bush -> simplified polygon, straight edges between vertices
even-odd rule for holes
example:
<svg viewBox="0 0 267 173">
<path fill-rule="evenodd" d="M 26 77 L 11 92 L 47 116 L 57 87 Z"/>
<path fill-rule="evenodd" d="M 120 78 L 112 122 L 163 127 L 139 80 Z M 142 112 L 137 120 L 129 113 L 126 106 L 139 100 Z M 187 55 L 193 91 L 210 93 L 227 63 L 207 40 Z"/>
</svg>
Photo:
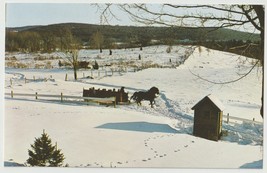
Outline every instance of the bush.
<svg viewBox="0 0 267 173">
<path fill-rule="evenodd" d="M 171 53 L 172 47 L 173 46 L 168 46 L 166 50 L 166 53 Z"/>
<path fill-rule="evenodd" d="M 48 69 L 49 69 L 53 68 L 51 64 L 51 61 L 47 61 L 45 64 L 45 68 Z"/>
<path fill-rule="evenodd" d="M 97 62 L 95 60 L 95 64 L 93 65 L 93 69 L 98 70 L 99 68 L 99 66 Z"/>
<path fill-rule="evenodd" d="M 43 133 L 41 137 L 39 138 L 35 138 L 34 144 L 31 145 L 32 150 L 28 150 L 29 158 L 27 161 L 27 165 L 28 164 L 31 166 L 39 166 L 46 167 L 44 166 L 54 167 L 58 167 L 63 165 L 64 157 L 64 155 L 62 154 L 60 149 L 57 149 L 57 145 L 52 146 L 51 140 L 44 130 Z"/>
</svg>

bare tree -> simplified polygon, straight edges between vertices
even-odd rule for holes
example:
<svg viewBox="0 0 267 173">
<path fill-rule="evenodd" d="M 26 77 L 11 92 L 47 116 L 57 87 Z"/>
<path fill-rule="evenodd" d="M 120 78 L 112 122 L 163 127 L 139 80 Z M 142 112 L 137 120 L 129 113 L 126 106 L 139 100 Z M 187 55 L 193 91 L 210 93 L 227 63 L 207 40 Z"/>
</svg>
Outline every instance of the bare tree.
<svg viewBox="0 0 267 173">
<path fill-rule="evenodd" d="M 264 91 L 264 25 L 264 21 L 265 9 L 264 5 L 241 5 L 243 4 L 227 5 L 223 4 L 217 5 L 181 5 L 169 4 L 159 4 L 155 5 L 147 4 L 114 4 L 129 15 L 133 21 L 143 24 L 148 25 L 156 25 L 176 27 L 179 26 L 187 27 L 185 26 L 196 27 L 214 27 L 214 30 L 220 28 L 231 28 L 247 30 L 260 33 L 260 53 L 254 58 L 259 60 L 262 67 L 262 104 L 260 112 L 262 117 L 264 116 L 263 111 L 264 99 L 263 101 Z M 103 9 L 100 16 L 104 21 L 108 21 L 108 17 L 114 17 L 111 8 L 112 4 L 106 4 L 99 9 Z M 252 68 L 249 72 L 237 79 L 231 81 L 219 82 L 209 81 L 209 82 L 221 84 L 235 82 L 243 78 L 249 74 L 252 70 Z M 208 81 L 200 76 L 197 76 L 202 79 Z M 256 65 L 256 64 L 252 66 L 253 69 Z M 244 51 L 248 48 L 244 47 Z"/>
<path fill-rule="evenodd" d="M 76 49 L 74 49 L 66 53 L 67 57 L 67 58 L 71 64 L 73 68 L 74 75 L 74 79 L 77 80 L 77 76 L 78 62 L 78 50 Z"/>
<path fill-rule="evenodd" d="M 60 27 L 59 33 L 58 31 L 60 42 L 60 50 L 66 50 L 68 51 L 71 47 L 74 39 L 72 34 L 71 29 L 71 28 L 66 26 L 61 28 Z"/>
<path fill-rule="evenodd" d="M 62 57 L 68 61 L 71 65 L 73 69 L 74 75 L 74 80 L 77 80 L 78 76 L 77 78 L 77 72 L 79 64 L 78 60 L 79 52 L 79 45 L 80 45 L 78 40 L 73 37 L 72 36 L 70 33 L 71 36 L 67 35 L 65 37 L 71 38 L 70 40 L 69 38 L 69 43 L 65 43 L 68 44 L 66 48 L 65 46 L 66 49 L 65 50 L 63 45 L 63 48 L 62 53 L 61 57 Z"/>
<path fill-rule="evenodd" d="M 92 40 L 93 46 L 99 49 L 101 54 L 102 52 L 102 48 L 104 41 L 104 37 L 100 31 L 98 31 L 92 35 Z"/>
</svg>

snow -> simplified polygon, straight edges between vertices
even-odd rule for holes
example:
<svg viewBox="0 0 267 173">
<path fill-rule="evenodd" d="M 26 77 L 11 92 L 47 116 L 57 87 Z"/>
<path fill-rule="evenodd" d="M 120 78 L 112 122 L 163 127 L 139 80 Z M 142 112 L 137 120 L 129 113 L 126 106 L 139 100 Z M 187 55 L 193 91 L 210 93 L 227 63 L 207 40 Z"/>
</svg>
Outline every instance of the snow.
<svg viewBox="0 0 267 173">
<path fill-rule="evenodd" d="M 198 102 L 192 109 L 194 110 L 194 107 L 200 103 L 203 99 L 207 98 L 216 105 L 219 110 L 223 111 L 225 108 L 221 101 L 213 94 L 210 94 L 208 95 Z"/>
<path fill-rule="evenodd" d="M 211 95 L 211 94 L 207 96 L 220 110 L 224 110 L 225 109 L 224 106 L 218 98 L 214 95 Z"/>
<path fill-rule="evenodd" d="M 78 74 L 79 80 L 74 82 L 72 69 L 64 69 L 56 67 L 52 69 L 24 69 L 6 68 L 5 75 L 5 92 L 23 93 L 58 94 L 62 93 L 67 95 L 82 96 L 82 90 L 89 87 L 112 89 L 119 89 L 123 85 L 130 96 L 136 91 L 149 89 L 153 86 L 159 87 L 160 95 L 156 99 L 156 106 L 152 109 L 147 101 L 143 101 L 141 107 L 135 104 L 111 106 L 107 107 L 102 105 L 83 105 L 72 103 L 41 100 L 15 96 L 12 100 L 9 95 L 5 97 L 5 110 L 4 161 L 24 164 L 28 157 L 28 150 L 36 137 L 39 137 L 44 129 L 63 152 L 67 160 L 63 162 L 71 167 L 108 168 L 114 167 L 121 168 L 203 168 L 263 168 L 263 121 L 259 113 L 261 102 L 261 68 L 257 67 L 246 77 L 236 82 L 222 85 L 210 83 L 200 79 L 192 73 L 212 81 L 223 82 L 236 79 L 249 70 L 254 60 L 244 57 L 219 51 L 211 50 L 201 47 L 201 51 L 193 46 L 173 47 L 171 54 L 166 53 L 166 46 L 153 46 L 144 48 L 142 52 L 136 49 L 132 50 L 114 50 L 112 58 L 103 52 L 100 59 L 97 52 L 93 53 L 84 50 L 80 51 L 80 58 L 88 56 L 93 60 L 98 57 L 99 64 L 120 62 L 125 56 L 125 61 L 130 61 L 139 54 L 151 61 L 166 66 L 170 68 L 150 68 L 135 72 L 131 71 L 90 79 L 81 77 L 91 75 L 91 70 L 80 70 Z M 224 120 L 223 125 L 224 135 L 220 141 L 216 142 L 192 136 L 194 112 L 190 109 L 200 100 L 210 94 L 215 95 L 224 106 L 224 114 L 251 120 L 254 118 L 259 123 L 231 120 L 228 125 Z M 170 58 L 178 60 L 187 52 L 191 52 L 185 62 L 178 66 L 175 62 L 168 64 Z M 19 55 L 20 62 L 31 61 L 32 56 Z M 36 81 L 31 80 L 25 83 L 24 76 L 29 78 L 43 79 Z M 134 60 L 136 66 L 140 65 L 138 60 Z M 66 72 L 69 79 L 65 81 Z"/>
</svg>

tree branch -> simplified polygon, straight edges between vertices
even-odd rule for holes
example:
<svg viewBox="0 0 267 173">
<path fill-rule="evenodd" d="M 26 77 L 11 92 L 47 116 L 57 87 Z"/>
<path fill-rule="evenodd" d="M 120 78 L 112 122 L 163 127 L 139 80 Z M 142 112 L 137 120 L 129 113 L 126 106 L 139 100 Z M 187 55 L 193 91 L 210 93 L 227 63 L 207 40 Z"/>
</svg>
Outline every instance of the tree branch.
<svg viewBox="0 0 267 173">
<path fill-rule="evenodd" d="M 200 79 L 213 84 L 228 84 L 236 82 L 242 79 L 251 73 L 252 70 L 256 67 L 259 62 L 259 59 L 251 68 L 248 72 L 244 74 L 240 77 L 236 79 L 228 81 L 220 82 L 210 80 L 202 77 L 198 74 L 193 73 L 188 67 L 188 69 L 192 75 L 193 75 L 199 78 Z"/>
</svg>

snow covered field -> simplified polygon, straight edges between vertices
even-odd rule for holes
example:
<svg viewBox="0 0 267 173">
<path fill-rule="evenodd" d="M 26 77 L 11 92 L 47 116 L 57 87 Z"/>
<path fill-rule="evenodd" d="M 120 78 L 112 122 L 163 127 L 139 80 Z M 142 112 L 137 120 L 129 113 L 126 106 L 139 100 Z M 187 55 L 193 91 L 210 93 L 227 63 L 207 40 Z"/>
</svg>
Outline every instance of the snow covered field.
<svg viewBox="0 0 267 173">
<path fill-rule="evenodd" d="M 225 84 L 213 84 L 200 79 L 192 73 L 215 82 L 225 82 L 239 78 L 243 74 L 249 71 L 254 61 L 251 59 L 232 54 L 203 48 L 181 47 L 177 46 L 173 48 L 171 53 L 166 53 L 166 46 L 145 47 L 142 52 L 138 49 L 128 50 L 114 50 L 111 58 L 107 53 L 100 54 L 95 51 L 80 51 L 80 57 L 83 61 L 85 56 L 93 62 L 96 58 L 100 65 L 113 64 L 115 69 L 125 62 L 133 61 L 134 66 L 141 66 L 148 63 L 156 63 L 168 68 L 150 68 L 135 72 L 126 72 L 103 76 L 92 79 L 84 77 L 92 74 L 91 70 L 79 70 L 78 75 L 79 79 L 74 82 L 72 69 L 57 68 L 58 59 L 50 62 L 55 68 L 47 69 L 33 69 L 35 61 L 31 55 L 14 55 L 19 62 L 28 62 L 30 69 L 24 69 L 6 68 L 5 77 L 5 92 L 23 93 L 58 94 L 63 93 L 67 95 L 82 96 L 82 90 L 89 87 L 112 89 L 119 89 L 122 85 L 131 96 L 135 91 L 147 90 L 153 86 L 159 87 L 160 94 L 156 101 L 156 106 L 152 109 L 145 100 L 141 107 L 135 104 L 125 105 L 119 105 L 115 108 L 111 106 L 93 105 L 83 105 L 71 103 L 52 102 L 40 99 L 36 101 L 34 98 L 16 97 L 12 100 L 9 95 L 5 97 L 5 109 L 4 162 L 25 163 L 28 158 L 28 150 L 36 137 L 40 137 L 44 128 L 54 142 L 56 142 L 66 157 L 64 163 L 72 167 L 103 167 L 107 168 L 114 167 L 185 168 L 262 168 L 263 156 L 263 127 L 262 123 L 243 122 L 230 119 L 230 123 L 223 122 L 223 131 L 227 132 L 220 141 L 216 142 L 192 136 L 193 124 L 193 112 L 191 108 L 201 99 L 210 93 L 217 96 L 225 106 L 224 115 L 228 113 L 232 116 L 262 122 L 260 114 L 261 96 L 261 68 L 255 67 L 249 75 L 235 83 Z M 54 79 L 52 80 L 38 80 L 25 82 L 24 78 L 34 78 L 39 79 Z M 141 63 L 138 59 L 139 54 L 143 57 Z M 69 80 L 64 80 L 67 72 Z M 182 58 L 189 56 L 186 60 Z"/>
</svg>

